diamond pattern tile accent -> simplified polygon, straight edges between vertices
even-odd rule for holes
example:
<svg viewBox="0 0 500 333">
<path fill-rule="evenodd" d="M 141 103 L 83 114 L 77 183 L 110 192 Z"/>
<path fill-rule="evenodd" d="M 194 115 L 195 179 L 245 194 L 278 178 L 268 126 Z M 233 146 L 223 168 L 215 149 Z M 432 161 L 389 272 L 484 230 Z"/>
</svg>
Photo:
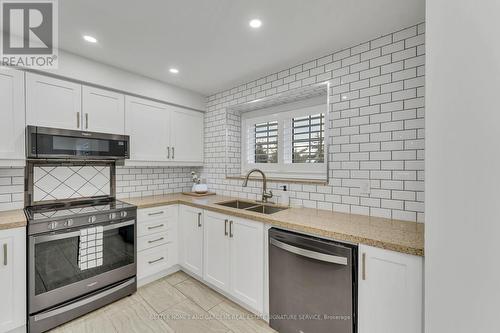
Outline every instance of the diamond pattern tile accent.
<svg viewBox="0 0 500 333">
<path fill-rule="evenodd" d="M 110 168 L 105 166 L 73 166 L 69 167 L 63 166 L 55 167 L 34 167 L 34 201 L 37 202 L 51 200 L 57 200 L 106 195 L 110 195 L 111 186 L 110 181 Z"/>
</svg>

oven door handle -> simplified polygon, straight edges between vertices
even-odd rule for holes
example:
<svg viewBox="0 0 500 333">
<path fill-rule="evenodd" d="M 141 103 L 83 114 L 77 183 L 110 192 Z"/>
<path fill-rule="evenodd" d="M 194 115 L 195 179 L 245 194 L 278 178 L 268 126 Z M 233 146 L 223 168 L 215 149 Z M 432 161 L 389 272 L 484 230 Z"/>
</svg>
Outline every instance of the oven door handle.
<svg viewBox="0 0 500 333">
<path fill-rule="evenodd" d="M 313 251 L 301 248 L 284 243 L 273 238 L 271 238 L 270 241 L 271 244 L 286 251 L 305 257 L 321 261 L 337 264 L 343 265 L 347 265 L 348 261 L 346 257 L 343 257 L 326 254 Z"/>
<path fill-rule="evenodd" d="M 45 242 L 69 238 L 76 237 L 80 236 L 80 231 L 87 228 L 82 228 L 79 230 L 70 232 L 63 232 L 55 234 L 51 234 L 47 235 L 48 234 L 38 236 L 34 236 L 34 244 L 44 243 Z M 123 227 L 135 224 L 135 220 L 130 220 L 124 222 L 112 224 L 107 225 L 103 227 L 103 231 L 106 231 Z M 89 225 L 89 228 L 92 228 L 94 226 Z"/>
</svg>

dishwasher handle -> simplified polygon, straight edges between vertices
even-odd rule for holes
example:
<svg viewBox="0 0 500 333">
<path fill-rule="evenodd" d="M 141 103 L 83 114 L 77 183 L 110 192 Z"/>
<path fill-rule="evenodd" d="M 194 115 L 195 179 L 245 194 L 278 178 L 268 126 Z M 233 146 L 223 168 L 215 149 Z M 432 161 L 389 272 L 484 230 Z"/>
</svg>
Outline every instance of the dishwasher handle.
<svg viewBox="0 0 500 333">
<path fill-rule="evenodd" d="M 305 257 L 321 261 L 347 266 L 348 264 L 348 258 L 344 257 L 331 255 L 317 252 L 301 248 L 285 243 L 271 237 L 270 243 L 275 246 L 286 251 Z"/>
</svg>

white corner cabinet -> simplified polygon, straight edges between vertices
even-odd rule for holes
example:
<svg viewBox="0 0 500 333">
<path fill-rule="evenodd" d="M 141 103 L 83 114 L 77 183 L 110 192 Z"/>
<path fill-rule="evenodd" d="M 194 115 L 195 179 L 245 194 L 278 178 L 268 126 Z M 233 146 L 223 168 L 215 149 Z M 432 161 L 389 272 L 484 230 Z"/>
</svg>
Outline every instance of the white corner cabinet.
<svg viewBox="0 0 500 333">
<path fill-rule="evenodd" d="M 184 165 L 201 166 L 203 162 L 203 147 L 204 117 L 203 113 L 149 100 L 130 96 L 125 97 L 125 133 L 131 137 L 131 159 L 125 163 L 129 165 L 145 165 L 149 163 L 155 165 Z"/>
<path fill-rule="evenodd" d="M 415 256 L 363 245 L 359 245 L 359 273 L 358 316 L 359 333 L 423 333 L 423 258 Z"/>
<path fill-rule="evenodd" d="M 0 72 L 0 163 L 0 167 L 24 166 L 25 162 L 25 115 L 24 80 L 24 72 L 7 68 L 3 68 Z"/>
<path fill-rule="evenodd" d="M 24 326 L 26 323 L 26 232 L 24 227 L 14 229 L 0 230 L 0 293 L 1 297 L 0 308 L 0 333 L 7 332 Z"/>
<path fill-rule="evenodd" d="M 169 273 L 171 269 L 178 264 L 178 205 L 172 205 L 137 210 L 137 275 L 139 286 L 156 279 Z"/>
<path fill-rule="evenodd" d="M 181 206 L 181 222 L 183 226 L 181 234 L 181 244 L 183 244 L 183 259 L 180 263 L 184 268 L 200 277 L 207 283 L 215 287 L 242 305 L 258 314 L 262 314 L 264 307 L 264 227 L 262 223 L 184 206 Z"/>
</svg>

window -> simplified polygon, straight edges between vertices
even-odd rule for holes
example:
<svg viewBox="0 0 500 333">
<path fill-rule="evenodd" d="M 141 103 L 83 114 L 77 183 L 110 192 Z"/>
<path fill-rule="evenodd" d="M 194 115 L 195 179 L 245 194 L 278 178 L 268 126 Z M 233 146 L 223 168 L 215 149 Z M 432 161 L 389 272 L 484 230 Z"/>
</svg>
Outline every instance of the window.
<svg viewBox="0 0 500 333">
<path fill-rule="evenodd" d="M 255 163 L 278 163 L 278 122 L 276 121 L 263 123 L 255 124 L 255 158 L 254 156 Z"/>
<path fill-rule="evenodd" d="M 274 107 L 248 112 L 242 114 L 242 173 L 244 174 L 253 168 L 260 168 L 272 177 L 287 178 L 320 179 L 326 179 L 325 144 L 325 120 L 326 104 L 321 104 L 317 104 L 291 103 L 285 107 Z"/>
<path fill-rule="evenodd" d="M 303 117 L 292 118 L 292 163 L 324 163 L 324 114 L 317 114 Z"/>
</svg>

